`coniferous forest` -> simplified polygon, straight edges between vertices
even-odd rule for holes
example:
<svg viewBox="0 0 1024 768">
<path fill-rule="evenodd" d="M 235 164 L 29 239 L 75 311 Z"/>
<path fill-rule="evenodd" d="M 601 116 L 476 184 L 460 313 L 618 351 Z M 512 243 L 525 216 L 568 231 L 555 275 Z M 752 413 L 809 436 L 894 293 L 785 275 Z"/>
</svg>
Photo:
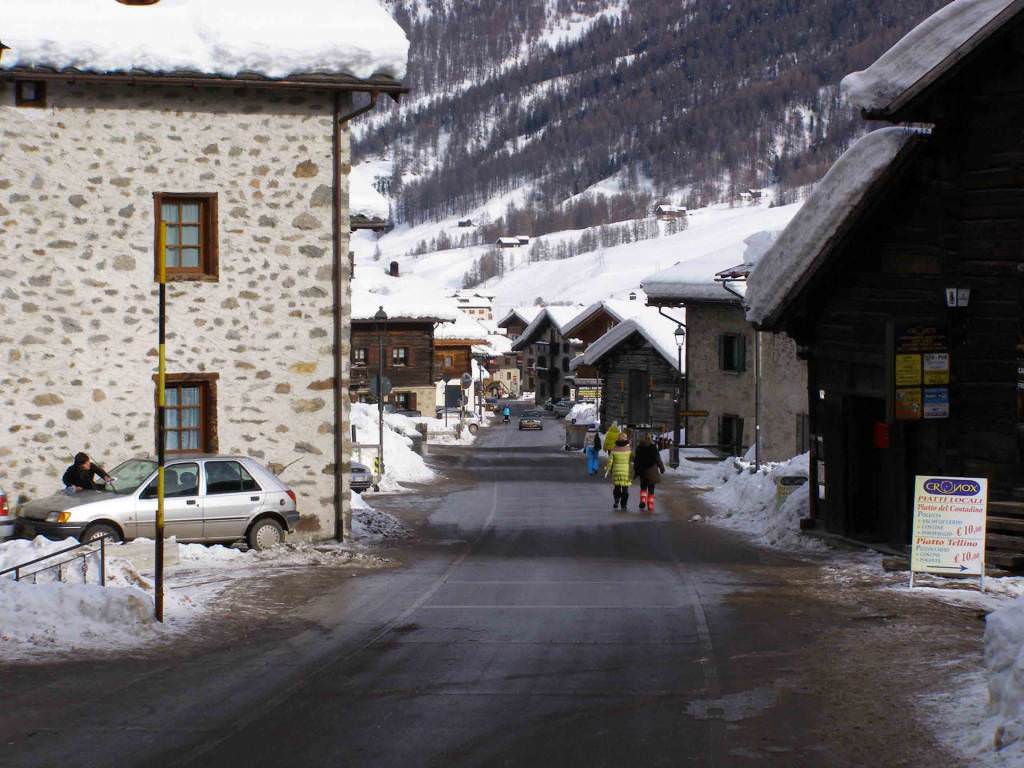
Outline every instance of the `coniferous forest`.
<svg viewBox="0 0 1024 768">
<path fill-rule="evenodd" d="M 675 190 L 675 202 L 695 206 L 735 197 L 741 190 L 779 184 L 782 196 L 819 178 L 865 124 L 839 97 L 838 82 L 846 73 L 866 66 L 945 0 L 738 0 L 724 2 L 553 0 L 392 0 L 392 12 L 413 41 L 408 82 L 413 89 L 404 106 L 390 108 L 354 139 L 356 158 L 385 153 L 396 161 L 390 192 L 397 199 L 395 219 L 413 224 L 463 213 L 530 183 L 529 210 L 551 212 L 568 198 L 617 173 L 626 190 L 647 191 L 637 198 L 637 210 Z M 589 26 L 583 34 L 561 38 L 546 34 L 553 14 L 566 18 L 618 7 Z"/>
</svg>

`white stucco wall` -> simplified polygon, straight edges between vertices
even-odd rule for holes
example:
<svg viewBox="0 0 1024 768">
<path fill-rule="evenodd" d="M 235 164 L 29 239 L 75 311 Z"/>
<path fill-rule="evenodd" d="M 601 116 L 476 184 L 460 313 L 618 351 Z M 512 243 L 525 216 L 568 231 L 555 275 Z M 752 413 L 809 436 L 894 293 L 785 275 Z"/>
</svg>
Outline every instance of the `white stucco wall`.
<svg viewBox="0 0 1024 768">
<path fill-rule="evenodd" d="M 252 456 L 267 464 L 290 465 L 281 476 L 297 493 L 306 536 L 333 534 L 334 506 L 332 310 L 332 96 L 319 94 L 49 83 L 46 109 L 15 108 L 12 85 L 0 85 L 0 399 L 0 485 L 15 499 L 41 496 L 57 490 L 61 473 L 77 450 L 87 451 L 109 469 L 128 456 L 154 453 L 154 375 L 157 367 L 156 286 L 154 280 L 154 192 L 219 193 L 219 281 L 177 282 L 168 286 L 168 373 L 218 372 L 218 451 Z M 343 174 L 348 174 L 348 134 L 342 146 Z M 344 339 L 342 354 L 347 373 L 348 349 Z"/>
</svg>

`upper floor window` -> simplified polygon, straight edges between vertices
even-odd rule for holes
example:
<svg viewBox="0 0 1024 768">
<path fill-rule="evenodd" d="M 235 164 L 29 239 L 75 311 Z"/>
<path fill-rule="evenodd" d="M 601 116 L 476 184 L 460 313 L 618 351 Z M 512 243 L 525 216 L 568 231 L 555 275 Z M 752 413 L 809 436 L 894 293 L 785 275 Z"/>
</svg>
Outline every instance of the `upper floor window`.
<svg viewBox="0 0 1024 768">
<path fill-rule="evenodd" d="M 454 363 L 454 359 L 452 355 L 444 355 L 443 360 L 443 368 L 449 369 L 453 367 Z"/>
<path fill-rule="evenodd" d="M 219 271 L 218 256 L 217 194 L 184 194 L 156 193 L 155 198 L 155 238 L 157 257 L 159 260 L 160 224 L 166 224 L 166 267 L 168 280 L 217 280 Z"/>
<path fill-rule="evenodd" d="M 722 334 L 719 338 L 719 352 L 720 370 L 737 373 L 746 371 L 746 338 L 739 334 Z"/>
<path fill-rule="evenodd" d="M 408 364 L 408 347 L 396 347 L 392 349 L 392 366 L 396 367 L 405 366 Z"/>
<path fill-rule="evenodd" d="M 46 106 L 46 81 L 19 80 L 15 80 L 15 105 L 18 107 L 33 107 L 42 108 Z"/>
<path fill-rule="evenodd" d="M 355 367 L 365 367 L 367 364 L 368 356 L 368 352 L 367 348 L 354 348 L 352 354 L 352 362 Z"/>
</svg>

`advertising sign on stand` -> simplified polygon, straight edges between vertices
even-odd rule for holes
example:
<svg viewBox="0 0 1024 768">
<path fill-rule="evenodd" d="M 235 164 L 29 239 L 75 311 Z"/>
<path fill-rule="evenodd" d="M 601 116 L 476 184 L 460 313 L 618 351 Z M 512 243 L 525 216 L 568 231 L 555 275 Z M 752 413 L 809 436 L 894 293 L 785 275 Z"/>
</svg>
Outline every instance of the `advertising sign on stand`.
<svg viewBox="0 0 1024 768">
<path fill-rule="evenodd" d="M 987 480 L 983 478 L 964 478 L 929 476 L 916 476 L 915 487 L 910 586 L 913 587 L 913 573 L 926 572 L 941 574 L 978 575 L 983 585 L 986 537 Z"/>
</svg>

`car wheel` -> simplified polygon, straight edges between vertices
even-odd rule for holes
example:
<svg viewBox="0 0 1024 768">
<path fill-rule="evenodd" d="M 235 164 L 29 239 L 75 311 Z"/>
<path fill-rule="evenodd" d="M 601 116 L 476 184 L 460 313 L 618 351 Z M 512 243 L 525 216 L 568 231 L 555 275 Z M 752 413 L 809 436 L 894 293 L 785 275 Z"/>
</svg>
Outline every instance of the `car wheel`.
<svg viewBox="0 0 1024 768">
<path fill-rule="evenodd" d="M 247 537 L 247 541 L 250 548 L 256 550 L 266 550 L 284 541 L 284 529 L 277 521 L 271 518 L 264 518 L 257 521 L 250 529 Z"/>
<path fill-rule="evenodd" d="M 120 531 L 112 525 L 99 523 L 87 527 L 83 533 L 80 540 L 81 543 L 88 543 L 95 541 L 104 536 L 107 536 L 109 542 L 122 542 L 122 537 Z"/>
<path fill-rule="evenodd" d="M 478 434 L 479 429 L 478 425 L 474 424 L 469 424 L 468 429 L 471 435 L 474 435 Z"/>
</svg>

